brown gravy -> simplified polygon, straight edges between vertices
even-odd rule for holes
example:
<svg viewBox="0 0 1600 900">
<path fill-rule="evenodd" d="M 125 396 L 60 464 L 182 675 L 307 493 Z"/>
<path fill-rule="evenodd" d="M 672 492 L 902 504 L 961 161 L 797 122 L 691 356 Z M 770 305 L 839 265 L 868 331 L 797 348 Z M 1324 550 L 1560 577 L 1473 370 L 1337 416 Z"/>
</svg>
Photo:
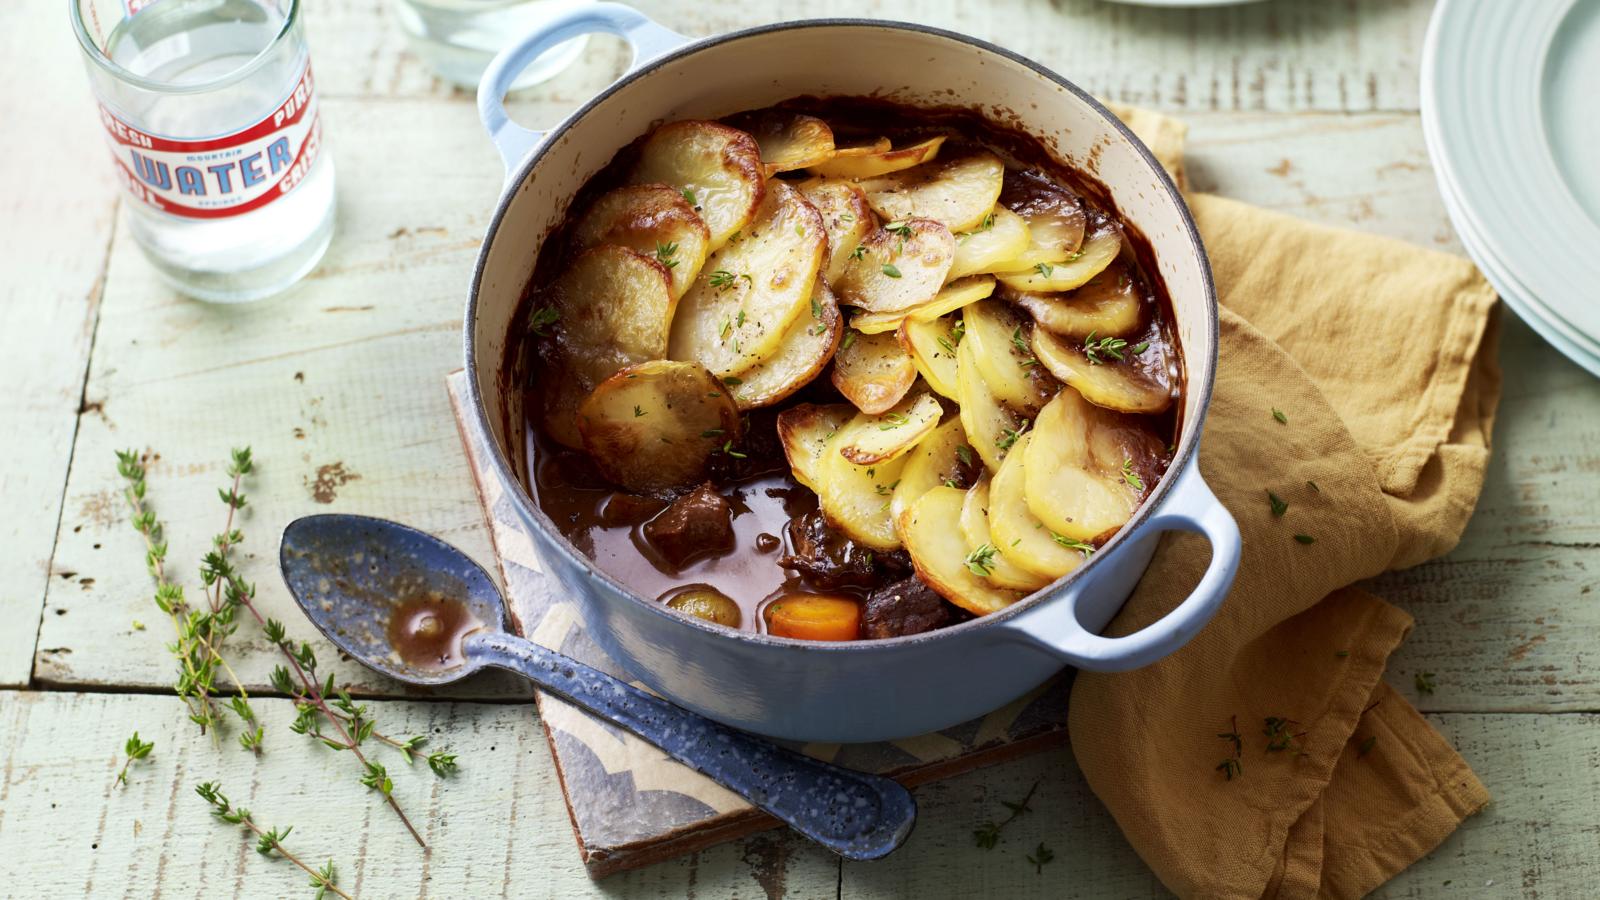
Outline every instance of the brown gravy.
<svg viewBox="0 0 1600 900">
<path fill-rule="evenodd" d="M 455 668 L 465 663 L 461 644 L 467 635 L 483 627 L 483 623 L 476 618 L 460 600 L 435 593 L 409 598 L 395 607 L 385 630 L 390 643 L 403 662 L 420 668 L 439 671 Z"/>
</svg>

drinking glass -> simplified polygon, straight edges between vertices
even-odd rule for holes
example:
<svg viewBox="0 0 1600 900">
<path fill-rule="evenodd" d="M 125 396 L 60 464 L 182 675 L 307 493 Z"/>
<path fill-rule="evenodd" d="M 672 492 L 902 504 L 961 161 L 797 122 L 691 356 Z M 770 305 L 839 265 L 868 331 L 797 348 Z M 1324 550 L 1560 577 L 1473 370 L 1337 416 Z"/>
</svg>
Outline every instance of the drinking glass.
<svg viewBox="0 0 1600 900">
<path fill-rule="evenodd" d="M 487 65 L 507 42 L 529 31 L 561 12 L 591 4 L 593 0 L 393 0 L 393 9 L 415 52 L 431 64 L 442 78 L 474 91 Z M 549 80 L 577 60 L 587 43 L 587 36 L 572 39 L 549 50 L 528 66 L 511 86 L 515 91 Z"/>
<path fill-rule="evenodd" d="M 334 166 L 325 146 L 299 0 L 71 0 L 71 16 L 120 182 L 124 187 L 133 237 L 160 274 L 183 292 L 211 302 L 241 302 L 278 293 L 312 270 L 325 251 L 334 232 Z"/>
</svg>

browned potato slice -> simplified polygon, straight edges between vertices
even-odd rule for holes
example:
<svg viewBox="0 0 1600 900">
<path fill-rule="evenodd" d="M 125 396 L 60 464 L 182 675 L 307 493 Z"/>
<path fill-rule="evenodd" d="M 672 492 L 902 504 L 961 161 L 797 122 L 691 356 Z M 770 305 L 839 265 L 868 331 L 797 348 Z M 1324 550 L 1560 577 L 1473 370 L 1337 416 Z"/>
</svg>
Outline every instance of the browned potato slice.
<svg viewBox="0 0 1600 900">
<path fill-rule="evenodd" d="M 991 393 L 1001 402 L 1015 410 L 1032 415 L 1042 408 L 1058 386 L 1034 357 L 1028 340 L 1030 327 L 1009 307 L 997 301 L 987 300 L 968 306 L 963 313 L 965 325 L 963 343 L 972 345 L 974 360 Z"/>
<path fill-rule="evenodd" d="M 954 488 L 939 486 L 922 495 L 901 517 L 900 530 L 918 576 L 947 600 L 977 615 L 983 615 L 1003 609 L 1024 596 L 1019 592 L 994 586 L 983 576 L 985 554 L 968 548 L 958 525 L 966 492 Z"/>
<path fill-rule="evenodd" d="M 774 355 L 793 323 L 809 311 L 818 275 L 826 259 L 827 239 L 820 214 L 791 186 L 775 180 L 768 188 L 759 213 L 744 236 L 710 255 L 697 280 L 681 300 L 672 325 L 670 357 L 699 361 L 719 377 L 732 376 Z"/>
<path fill-rule="evenodd" d="M 852 442 L 860 432 L 878 427 L 873 417 L 858 414 L 826 444 L 817 470 L 819 506 L 827 520 L 854 540 L 876 550 L 890 550 L 900 547 L 900 540 L 890 513 L 891 498 L 906 463 L 905 456 L 865 466 L 857 466 L 839 452 L 840 448 Z"/>
<path fill-rule="evenodd" d="M 833 284 L 841 303 L 859 307 L 870 312 L 896 312 L 934 300 L 944 284 L 955 250 L 954 239 L 944 225 L 925 219 L 913 219 L 903 222 L 891 223 L 870 233 L 855 249 L 841 275 Z"/>
<path fill-rule="evenodd" d="M 709 232 L 698 214 L 677 190 L 662 184 L 639 184 L 619 187 L 600 197 L 587 211 L 574 230 L 573 241 L 575 249 L 581 250 L 600 244 L 613 244 L 629 248 L 656 259 L 669 269 L 674 299 L 681 297 L 699 272 L 708 252 Z"/>
<path fill-rule="evenodd" d="M 976 227 L 954 234 L 957 242 L 956 252 L 948 278 L 953 280 L 970 275 L 1018 268 L 1016 260 L 1021 259 L 1030 246 L 1030 234 L 1028 226 L 1024 220 L 1003 206 L 996 206 Z"/>
<path fill-rule="evenodd" d="M 866 466 L 896 458 L 908 452 L 936 428 L 943 414 L 943 408 L 931 393 L 922 392 L 905 398 L 892 409 L 868 419 L 872 427 L 853 429 L 850 440 L 840 445 L 839 451 L 845 458 L 858 465 Z"/>
<path fill-rule="evenodd" d="M 864 313 L 852 318 L 850 325 L 857 330 L 868 334 L 896 330 L 904 319 L 911 318 L 926 321 L 936 319 L 990 296 L 995 288 L 995 280 L 988 276 L 974 276 L 958 281 L 950 282 L 930 301 L 903 311 L 883 313 Z"/>
<path fill-rule="evenodd" d="M 561 443 L 574 448 L 583 446 L 575 418 L 577 407 L 594 388 L 624 366 L 664 357 L 673 305 L 669 272 L 661 263 L 636 251 L 614 245 L 600 245 L 580 253 L 552 284 L 535 313 L 536 320 L 546 320 L 539 328 L 548 334 L 542 353 L 552 366 L 545 404 L 545 424 L 550 434 Z"/>
<path fill-rule="evenodd" d="M 1088 237 L 1080 251 L 1068 257 L 1067 261 L 1056 263 L 1039 262 L 1020 270 L 1008 270 L 997 273 L 996 277 L 1006 286 L 1018 292 L 1046 293 L 1070 291 L 1083 285 L 1107 268 L 1120 254 L 1122 242 L 1121 236 L 1114 226 L 1108 224 Z"/>
<path fill-rule="evenodd" d="M 1010 559 L 1007 546 L 998 542 L 992 533 L 990 500 L 991 494 L 989 477 L 986 472 L 967 492 L 961 512 L 959 527 L 970 551 L 977 551 L 986 546 L 993 552 L 980 553 L 980 558 L 974 561 L 979 569 L 988 569 L 985 577 L 999 587 L 1028 592 L 1036 591 L 1050 582 Z"/>
<path fill-rule="evenodd" d="M 874 415 L 888 411 L 906 395 L 915 380 L 917 371 L 910 357 L 892 334 L 885 333 L 866 335 L 848 331 L 835 355 L 831 380 L 835 387 L 863 413 Z"/>
<path fill-rule="evenodd" d="M 909 169 L 862 181 L 861 186 L 874 210 L 886 219 L 895 220 L 925 218 L 940 222 L 953 232 L 978 228 L 993 210 L 1001 192 L 1005 168 L 999 157 L 988 151 L 977 151 L 953 158 L 944 158 Z"/>
<path fill-rule="evenodd" d="M 732 117 L 729 124 L 748 133 L 756 140 L 768 176 L 819 164 L 831 158 L 834 153 L 834 138 L 831 128 L 821 119 L 791 111 L 769 108 L 743 113 Z"/>
<path fill-rule="evenodd" d="M 1071 387 L 1064 387 L 1039 415 L 1033 438 L 1026 445 L 1024 495 L 1030 511 L 1048 528 L 1066 538 L 1081 541 L 1093 541 L 1116 530 L 1126 523 L 1151 485 L 1144 482 L 1149 473 L 1158 470 L 1163 445 L 1140 417 L 1123 415 L 1089 404 Z"/>
<path fill-rule="evenodd" d="M 829 284 L 836 284 L 849 261 L 853 251 L 869 233 L 877 228 L 877 220 L 859 187 L 848 181 L 813 178 L 796 185 L 803 196 L 816 207 L 822 216 L 829 240 L 829 260 L 826 275 Z"/>
<path fill-rule="evenodd" d="M 851 152 L 838 151 L 830 160 L 808 168 L 812 173 L 832 178 L 862 179 L 881 175 L 917 166 L 935 158 L 945 138 L 938 136 L 907 147 L 896 149 L 877 149 L 877 144 L 870 150 L 851 148 Z"/>
<path fill-rule="evenodd" d="M 796 320 L 774 354 L 733 377 L 724 378 L 741 410 L 770 406 L 786 398 L 805 385 L 823 369 L 834 354 L 844 331 L 843 318 L 826 284 L 818 279 L 810 313 Z"/>
<path fill-rule="evenodd" d="M 856 414 L 856 410 L 848 404 L 821 405 L 802 403 L 778 413 L 776 424 L 779 437 L 795 480 L 816 492 L 818 485 L 818 471 L 824 449 L 840 428 Z"/>
<path fill-rule="evenodd" d="M 1026 429 L 1028 421 L 1006 407 L 995 396 L 981 375 L 973 344 L 964 338 L 957 348 L 958 370 L 958 398 L 961 419 L 970 444 L 976 450 L 990 472 L 996 471 L 1020 434 Z"/>
<path fill-rule="evenodd" d="M 698 363 L 652 360 L 625 367 L 597 386 L 579 407 L 577 421 L 584 448 L 605 478 L 629 490 L 650 491 L 696 483 L 704 477 L 710 456 L 723 443 L 722 434 L 735 434 L 740 422 L 737 407 L 715 378 Z"/>
<path fill-rule="evenodd" d="M 900 324 L 900 330 L 895 333 L 906 353 L 911 354 L 911 363 L 931 388 L 959 403 L 961 399 L 956 383 L 956 345 L 961 337 L 955 332 L 960 316 L 947 316 L 927 323 L 908 318 Z"/>
<path fill-rule="evenodd" d="M 1146 344 L 1139 354 L 1134 353 L 1141 345 L 1096 349 L 1093 361 L 1086 353 L 1083 342 L 1062 338 L 1042 328 L 1035 328 L 1032 337 L 1032 348 L 1039 362 L 1054 376 L 1077 390 L 1087 400 L 1095 405 L 1124 412 L 1150 414 L 1164 412 L 1175 400 L 1170 390 L 1149 377 L 1134 362 L 1135 355 L 1160 353 Z M 1100 346 L 1098 337 L 1092 347 Z"/>
<path fill-rule="evenodd" d="M 1041 263 L 1052 265 L 1067 261 L 1082 247 L 1087 221 L 1087 216 L 1082 199 L 1036 171 L 1011 171 L 1006 174 L 1001 203 L 1024 220 L 1029 230 L 1029 244 L 1008 264 L 988 271 L 1008 271 L 1029 270 Z"/>
<path fill-rule="evenodd" d="M 1084 562 L 1093 551 L 1092 545 L 1072 540 L 1046 529 L 1028 508 L 1024 497 L 1026 448 L 1034 435 L 1024 434 L 1006 457 L 989 486 L 988 523 L 996 546 L 1004 549 L 1007 558 L 1040 578 L 1052 581 L 1071 572 Z"/>
<path fill-rule="evenodd" d="M 919 442 L 906 456 L 906 463 L 891 501 L 891 514 L 897 523 L 902 515 L 915 501 L 932 488 L 942 485 L 958 487 L 966 483 L 981 464 L 966 441 L 966 436 L 958 417 L 952 417 Z"/>
<path fill-rule="evenodd" d="M 1043 328 L 1070 337 L 1084 338 L 1093 333 L 1099 336 L 1128 337 L 1136 333 L 1142 322 L 1141 301 L 1137 287 L 1122 264 L 1116 263 L 1081 287 L 1067 294 L 1020 293 L 1006 289 L 1005 296 L 1023 309 Z"/>
<path fill-rule="evenodd" d="M 758 144 L 748 133 L 715 122 L 690 120 L 664 124 L 653 131 L 641 146 L 639 159 L 629 181 L 633 183 L 663 183 L 680 192 L 705 222 L 709 236 L 708 251 L 714 251 L 723 246 L 731 236 L 751 223 L 760 208 L 765 191 L 765 172 Z"/>
</svg>

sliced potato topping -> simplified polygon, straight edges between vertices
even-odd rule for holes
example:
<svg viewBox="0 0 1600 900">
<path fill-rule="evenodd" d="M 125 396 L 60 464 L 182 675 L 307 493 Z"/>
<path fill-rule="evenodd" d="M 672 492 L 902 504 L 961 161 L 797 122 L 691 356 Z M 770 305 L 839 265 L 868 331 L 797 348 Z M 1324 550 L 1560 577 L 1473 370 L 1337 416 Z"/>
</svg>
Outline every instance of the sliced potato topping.
<svg viewBox="0 0 1600 900">
<path fill-rule="evenodd" d="M 777 415 L 776 426 L 780 441 L 796 481 L 815 492 L 818 488 L 818 470 L 824 449 L 840 428 L 856 414 L 856 410 L 848 404 L 821 405 L 802 403 L 785 410 Z"/>
<path fill-rule="evenodd" d="M 1014 291 L 1008 288 L 1004 291 L 1006 298 L 1022 308 L 1046 330 L 1071 337 L 1088 337 L 1091 333 L 1104 337 L 1129 337 L 1137 332 L 1143 319 L 1138 289 L 1122 263 L 1113 263 L 1103 272 L 1090 279 L 1089 283 L 1068 294 L 1037 294 Z"/>
<path fill-rule="evenodd" d="M 850 440 L 840 445 L 839 452 L 856 465 L 870 465 L 896 458 L 908 452 L 936 428 L 943 414 L 943 409 L 932 393 L 922 392 L 905 398 L 892 409 L 869 418 L 873 427 L 854 429 Z"/>
<path fill-rule="evenodd" d="M 999 272 L 996 277 L 1007 287 L 1020 292 L 1045 293 L 1070 291 L 1085 284 L 1109 266 L 1121 252 L 1122 237 L 1115 227 L 1107 223 L 1104 227 L 1090 235 L 1078 252 L 1059 263 L 1039 262 L 1024 268 Z"/>
<path fill-rule="evenodd" d="M 1035 517 L 1025 502 L 1025 481 L 1026 447 L 1034 435 L 1024 433 L 993 476 L 989 491 L 988 522 L 996 546 L 1004 549 L 1008 559 L 1039 577 L 1052 581 L 1071 572 L 1084 562 L 1093 551 L 1092 545 L 1072 540 L 1049 530 Z"/>
<path fill-rule="evenodd" d="M 682 299 L 673 321 L 670 352 L 671 358 L 699 361 L 719 377 L 729 377 L 773 356 L 794 322 L 809 312 L 817 278 L 827 255 L 827 239 L 820 214 L 793 188 L 776 180 L 768 187 L 758 215 L 742 238 L 711 254 L 696 281 Z"/>
<path fill-rule="evenodd" d="M 979 552 L 978 568 L 987 570 L 985 577 L 999 587 L 1029 592 L 1035 591 L 1045 586 L 1048 581 L 1010 559 L 1007 546 L 997 542 L 992 533 L 990 480 L 986 472 L 967 492 L 961 512 L 959 526 L 970 552 Z M 984 547 L 990 548 L 990 552 L 981 552 Z"/>
<path fill-rule="evenodd" d="M 957 388 L 960 416 L 970 444 L 976 450 L 990 472 L 995 472 L 1029 422 L 1003 405 L 993 393 L 983 378 L 976 359 L 975 348 L 969 340 L 963 339 L 957 348 L 958 371 Z"/>
<path fill-rule="evenodd" d="M 613 244 L 629 248 L 656 259 L 669 269 L 674 299 L 681 297 L 699 272 L 708 254 L 709 233 L 701 218 L 679 191 L 662 184 L 638 184 L 619 187 L 600 197 L 587 211 L 574 230 L 573 249 L 580 250 L 602 244 Z"/>
<path fill-rule="evenodd" d="M 609 481 L 631 490 L 652 491 L 692 484 L 704 477 L 710 457 L 723 441 L 723 434 L 735 434 L 739 424 L 738 409 L 715 378 L 699 363 L 652 360 L 623 368 L 596 387 L 578 408 L 577 423 L 583 446 L 598 469 Z"/>
<path fill-rule="evenodd" d="M 1131 413 L 1155 414 L 1165 411 L 1174 400 L 1171 390 L 1147 376 L 1133 361 L 1137 355 L 1160 352 L 1148 347 L 1135 355 L 1138 345 L 1098 349 L 1100 341 L 1086 342 L 1063 338 L 1042 328 L 1035 328 L 1032 337 L 1032 348 L 1038 360 L 1052 375 L 1073 387 L 1089 402 L 1101 407 Z M 1086 346 L 1096 354 L 1092 360 L 1086 351 Z"/>
<path fill-rule="evenodd" d="M 969 549 L 959 528 L 954 526 L 960 519 L 965 491 L 939 485 L 925 493 L 900 517 L 900 530 L 918 576 L 950 602 L 977 615 L 983 615 L 1000 610 L 1022 598 L 1022 592 L 997 587 L 988 581 L 984 564 L 994 548 Z"/>
<path fill-rule="evenodd" d="M 776 350 L 771 355 L 735 376 L 725 378 L 740 409 L 745 410 L 773 405 L 789 396 L 809 382 L 825 367 L 834 354 L 844 332 L 843 318 L 831 293 L 824 282 L 819 278 L 809 312 L 795 321 Z"/>
<path fill-rule="evenodd" d="M 1014 271 L 1031 269 L 1041 263 L 1054 264 L 1067 261 L 1082 246 L 1087 222 L 1087 217 L 1082 199 L 1036 171 L 1007 171 L 1000 203 L 1024 220 L 1029 230 L 1029 243 L 1010 263 L 990 271 Z"/>
<path fill-rule="evenodd" d="M 864 334 L 848 332 L 835 354 L 831 380 L 835 387 L 862 412 L 873 415 L 889 411 L 903 398 L 916 379 L 917 371 L 910 357 L 892 333 Z"/>
<path fill-rule="evenodd" d="M 955 331 L 962 317 L 951 315 L 925 322 L 910 318 L 900 323 L 900 330 L 894 334 L 906 352 L 911 355 L 911 363 L 934 390 L 959 403 L 962 399 L 956 381 L 956 346 L 962 338 Z"/>
<path fill-rule="evenodd" d="M 891 500 L 906 462 L 905 456 L 865 466 L 856 465 L 839 452 L 840 448 L 855 441 L 860 433 L 878 427 L 873 417 L 858 413 L 825 446 L 817 471 L 819 506 L 825 518 L 855 541 L 876 550 L 890 550 L 900 547 L 900 539 L 890 512 Z"/>
<path fill-rule="evenodd" d="M 620 246 L 602 244 L 578 254 L 566 270 L 557 277 L 541 300 L 548 300 L 535 311 L 535 320 L 549 319 L 541 328 L 549 331 L 542 353 L 552 369 L 546 373 L 545 425 L 553 438 L 575 449 L 583 446 L 575 418 L 577 407 L 594 388 L 624 366 L 664 357 L 673 305 L 668 269 L 653 258 Z"/>
<path fill-rule="evenodd" d="M 886 174 L 913 167 L 934 159 L 945 139 L 942 135 L 902 148 L 890 149 L 885 142 L 867 147 L 839 149 L 830 160 L 808 167 L 812 173 L 833 178 L 862 179 Z"/>
<path fill-rule="evenodd" d="M 1002 206 L 996 206 L 976 227 L 955 233 L 957 248 L 950 272 L 947 277 L 953 280 L 970 275 L 1018 268 L 1017 260 L 1021 259 L 1030 246 L 1030 232 L 1027 224 L 1021 217 Z"/>
<path fill-rule="evenodd" d="M 908 317 L 924 321 L 936 319 L 990 296 L 995 290 L 996 282 L 991 276 L 972 276 L 948 284 L 930 301 L 903 311 L 884 313 L 863 313 L 852 318 L 850 326 L 865 333 L 875 333 L 894 330 Z"/>
<path fill-rule="evenodd" d="M 1163 452 L 1162 444 L 1142 419 L 1106 410 L 1088 403 L 1072 387 L 1064 387 L 1041 412 L 1032 439 L 1026 445 L 1024 494 L 1028 508 L 1046 527 L 1068 539 L 1090 542 L 1125 525 L 1151 484 L 1145 484 L 1153 459 Z"/>
<path fill-rule="evenodd" d="M 765 192 L 765 172 L 758 144 L 748 133 L 715 122 L 692 120 L 666 123 L 652 132 L 640 148 L 640 156 L 630 179 L 632 183 L 662 183 L 679 190 L 704 221 L 709 233 L 709 251 L 717 250 L 755 218 Z"/>
<path fill-rule="evenodd" d="M 861 184 L 873 209 L 886 219 L 927 218 L 941 223 L 954 233 L 980 227 L 993 210 L 1000 195 L 1005 171 L 1003 161 L 992 152 L 980 150 L 949 158 L 944 158 L 909 169 L 865 180 Z"/>
<path fill-rule="evenodd" d="M 952 417 L 917 444 L 906 457 L 906 463 L 891 501 L 891 514 L 898 523 L 902 514 L 927 491 L 942 485 L 957 487 L 964 485 L 981 464 L 966 441 L 966 436 L 958 417 Z"/>
<path fill-rule="evenodd" d="M 834 155 L 834 137 L 831 127 L 821 119 L 787 110 L 767 108 L 732 117 L 730 124 L 748 133 L 757 141 L 767 176 L 820 164 Z"/>
<path fill-rule="evenodd" d="M 1005 304 L 991 299 L 971 305 L 964 312 L 965 331 L 963 342 L 972 344 L 974 362 L 992 394 L 999 400 L 1013 409 L 1031 415 L 1037 413 L 1055 392 L 1057 385 L 1034 357 L 1028 339 L 1029 326 Z"/>
<path fill-rule="evenodd" d="M 955 241 L 948 229 L 936 222 L 925 219 L 911 219 L 900 222 L 891 222 L 867 235 L 852 253 L 841 275 L 833 284 L 841 303 L 859 307 L 870 312 L 896 312 L 929 302 L 940 293 L 954 255 Z"/>
<path fill-rule="evenodd" d="M 850 181 L 813 178 L 795 185 L 802 194 L 821 213 L 828 236 L 829 246 L 829 260 L 826 275 L 829 285 L 837 283 L 856 248 L 867 235 L 877 228 L 877 220 L 860 188 Z"/>
</svg>

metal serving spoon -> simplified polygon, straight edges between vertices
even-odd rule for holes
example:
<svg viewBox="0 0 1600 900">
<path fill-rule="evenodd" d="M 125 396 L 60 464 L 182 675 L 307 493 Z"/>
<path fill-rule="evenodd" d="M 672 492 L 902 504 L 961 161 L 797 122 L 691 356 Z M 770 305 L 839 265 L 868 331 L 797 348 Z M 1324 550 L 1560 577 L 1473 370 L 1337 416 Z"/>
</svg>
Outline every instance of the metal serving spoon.
<svg viewBox="0 0 1600 900">
<path fill-rule="evenodd" d="M 299 518 L 285 527 L 280 546 L 280 566 L 287 586 L 311 622 L 332 642 L 365 666 L 403 682 L 428 686 L 453 682 L 488 666 L 523 674 L 541 688 L 652 743 L 678 761 L 720 783 L 799 832 L 845 858 L 863 860 L 884 857 L 905 841 L 915 821 L 915 803 L 908 790 L 890 779 L 851 771 L 787 750 L 755 736 L 715 723 L 572 659 L 507 632 L 505 601 L 489 576 L 461 551 L 421 531 L 384 519 L 330 513 Z"/>
</svg>

